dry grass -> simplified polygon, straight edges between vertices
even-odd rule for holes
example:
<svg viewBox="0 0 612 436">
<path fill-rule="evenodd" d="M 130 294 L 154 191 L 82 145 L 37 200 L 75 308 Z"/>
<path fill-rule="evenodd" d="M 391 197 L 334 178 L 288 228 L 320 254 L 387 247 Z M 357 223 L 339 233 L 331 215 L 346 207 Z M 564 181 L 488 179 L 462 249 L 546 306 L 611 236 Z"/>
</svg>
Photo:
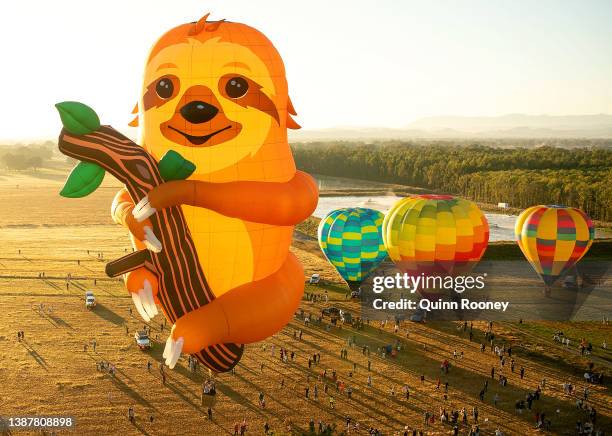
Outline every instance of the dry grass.
<svg viewBox="0 0 612 436">
<path fill-rule="evenodd" d="M 297 319 L 267 342 L 266 352 L 260 344 L 249 345 L 236 373 L 216 376 L 219 390 L 211 423 L 206 417 L 198 396 L 204 373 L 190 374 L 183 358 L 163 386 L 157 370 L 167 331 L 160 332 L 159 316 L 151 325 L 156 346 L 149 352 L 138 351 L 130 335 L 144 323 L 128 310 L 132 303 L 121 282 L 104 277 L 104 262 L 96 257 L 101 251 L 107 261 L 123 254 L 128 245 L 125 231 L 111 224 L 108 208 L 116 186 L 108 179 L 104 188 L 87 199 L 69 200 L 57 196 L 64 177 L 51 171 L 37 176 L 0 174 L 0 200 L 5 206 L 0 217 L 3 253 L 0 257 L 0 302 L 4 315 L 0 328 L 0 415 L 71 415 L 76 417 L 75 434 L 233 434 L 233 424 L 246 418 L 250 434 L 263 432 L 263 424 L 268 421 L 276 434 L 286 433 L 290 423 L 295 433 L 307 432 L 309 418 L 337 424 L 340 431 L 347 414 L 364 429 L 372 425 L 389 435 L 405 426 L 421 428 L 425 409 L 438 415 L 439 408 L 480 407 L 481 428 L 489 435 L 498 427 L 508 434 L 534 434 L 532 414 L 514 415 L 514 402 L 546 377 L 547 383 L 543 399 L 535 403 L 534 410 L 544 410 L 552 420 L 554 433 L 573 434 L 574 423 L 583 416 L 575 407 L 575 400 L 562 393 L 561 383 L 570 379 L 579 388 L 584 387 L 577 368 L 588 361 L 572 354 L 570 363 L 561 365 L 550 356 L 563 356 L 539 328 L 521 330 L 509 324 L 496 326 L 496 333 L 518 348 L 521 342 L 527 352 L 517 356 L 517 368 L 524 364 L 527 374 L 524 380 L 508 371 L 509 385 L 504 388 L 492 381 L 484 403 L 478 402 L 478 392 L 498 359 L 490 352 L 480 353 L 477 342 L 471 342 L 450 323 L 435 325 L 405 324 L 397 337 L 389 326 L 383 331 L 372 324 L 359 332 L 347 327 L 326 332 L 320 325 L 306 326 Z M 296 240 L 293 248 L 306 267 L 307 276 L 315 270 L 329 281 L 340 282 L 336 272 L 323 260 L 313 240 Z M 590 403 L 598 409 L 598 427 L 612 429 L 612 404 L 608 387 L 591 386 Z M 330 381 L 330 392 L 336 399 L 336 409 L 331 409 L 317 374 L 326 369 L 336 369 L 340 378 L 353 388 L 353 399 L 336 392 Z M 454 349 L 465 351 L 463 359 L 455 361 L 448 376 L 440 378 L 450 384 L 447 401 L 435 387 L 441 361 L 451 357 Z M 340 359 L 340 352 L 352 335 L 358 344 L 370 345 L 373 387 L 367 387 L 367 358 L 359 348 L 350 348 L 348 360 Z M 400 338 L 405 346 L 396 359 L 376 356 L 376 348 L 390 343 Z M 93 311 L 84 309 L 83 290 L 93 289 L 100 305 Z M 118 369 L 115 377 L 96 371 L 95 361 L 112 361 Z M 277 353 L 280 347 L 297 352 L 294 363 L 280 363 Z M 601 335 L 610 335 L 610 327 L 572 325 L 575 334 L 597 328 Z M 427 430 L 427 434 L 449 434 L 452 429 L 437 422 Z M 357 305 L 332 292 L 339 300 L 333 303 L 356 312 Z M 308 355 L 321 353 L 321 365 L 308 368 Z M 305 301 L 302 306 L 307 312 L 318 313 L 323 306 Z M 135 406 L 137 418 L 134 426 L 127 421 L 127 407 Z M 410 400 L 406 402 L 400 389 L 406 382 L 411 388 Z M 266 393 L 266 409 L 258 408 L 258 392 Z M 96 352 L 82 347 L 95 338 L 98 345 Z M 296 328 L 305 331 L 302 341 L 293 338 Z M 25 342 L 16 341 L 16 331 L 25 330 Z M 41 302 L 53 312 L 41 314 L 37 307 Z M 76 278 L 67 290 L 65 276 L 69 273 Z M 319 401 L 311 399 L 314 385 L 319 387 Z M 497 391 L 501 398 L 497 408 L 490 402 Z M 476 340 L 482 340 L 481 324 L 476 324 Z M 146 369 L 147 359 L 155 363 L 151 374 Z M 304 398 L 305 386 L 311 386 L 311 398 Z M 419 376 L 425 374 L 427 382 L 421 386 Z M 356 362 L 357 373 L 348 377 Z M 388 394 L 393 385 L 397 396 Z M 154 424 L 148 422 L 149 414 L 154 416 Z M 37 276 L 44 271 L 46 280 Z M 277 349 L 271 354 L 271 343 Z"/>
</svg>

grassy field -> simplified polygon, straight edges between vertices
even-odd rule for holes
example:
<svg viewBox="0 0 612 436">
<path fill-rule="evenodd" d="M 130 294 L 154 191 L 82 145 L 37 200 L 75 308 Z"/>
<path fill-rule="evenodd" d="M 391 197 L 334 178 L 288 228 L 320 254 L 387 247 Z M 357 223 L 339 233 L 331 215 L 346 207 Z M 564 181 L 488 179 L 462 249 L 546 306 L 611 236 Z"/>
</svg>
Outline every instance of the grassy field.
<svg viewBox="0 0 612 436">
<path fill-rule="evenodd" d="M 174 370 L 166 370 L 168 381 L 162 385 L 158 368 L 168 328 L 161 330 L 161 316 L 149 323 L 155 347 L 146 353 L 135 347 L 132 334 L 144 326 L 121 282 L 104 276 L 104 263 L 120 256 L 129 248 L 126 231 L 112 224 L 109 215 L 110 201 L 118 186 L 108 177 L 101 189 L 86 199 L 70 200 L 58 197 L 66 171 L 49 171 L 29 174 L 0 174 L 0 201 L 5 205 L 0 216 L 0 229 L 3 252 L 0 256 L 0 306 L 5 314 L 0 325 L 0 416 L 35 415 L 75 416 L 77 427 L 57 434 L 134 434 L 157 435 L 182 434 L 233 434 L 234 423 L 246 420 L 249 434 L 262 434 L 266 421 L 275 434 L 307 434 L 309 419 L 334 425 L 338 434 L 346 430 L 345 417 L 358 424 L 362 435 L 371 426 L 388 435 L 403 431 L 404 427 L 422 429 L 427 434 L 452 434 L 452 426 L 439 422 L 439 411 L 478 407 L 480 430 L 490 435 L 498 428 L 506 434 L 534 434 L 534 412 L 545 412 L 552 422 L 551 434 L 573 434 L 576 421 L 586 417 L 576 406 L 577 397 L 564 394 L 561 384 L 571 381 L 581 397 L 585 385 L 581 376 L 590 361 L 610 379 L 612 355 L 599 344 L 612 339 L 612 326 L 599 323 L 507 322 L 493 324 L 497 343 L 512 346 L 517 368 L 525 366 L 525 379 L 505 368 L 508 384 L 504 388 L 489 376 L 492 365 L 499 370 L 499 359 L 487 349 L 480 353 L 486 322 L 474 322 L 472 342 L 459 323 L 445 322 L 423 324 L 403 323 L 396 334 L 391 323 L 372 322 L 359 331 L 348 326 L 327 328 L 329 319 L 307 325 L 298 317 L 266 343 L 248 345 L 236 372 L 215 376 L 218 390 L 210 421 L 200 400 L 201 383 L 209 374 L 189 372 L 185 355 Z M 333 305 L 357 313 L 360 305 L 345 298 L 346 289 L 311 238 L 303 235 L 295 238 L 293 249 L 305 266 L 306 275 L 319 271 L 326 284 L 307 287 L 307 293 L 329 293 L 329 303 L 303 301 L 302 310 L 317 316 L 325 306 Z M 612 429 L 612 405 L 609 382 L 590 386 L 589 404 L 598 410 L 596 428 Z M 513 404 L 533 390 L 546 378 L 542 399 L 535 402 L 531 412 L 516 415 Z M 334 369 L 339 379 L 352 389 L 352 396 L 337 391 L 334 382 L 319 377 L 326 369 L 329 376 Z M 581 336 L 590 339 L 596 348 L 593 356 L 582 357 L 575 346 Z M 377 349 L 400 340 L 401 350 L 396 357 L 382 357 Z M 93 290 L 99 302 L 94 311 L 84 309 L 84 290 Z M 103 360 L 116 364 L 116 376 L 96 370 L 96 362 Z M 551 339 L 557 329 L 573 340 L 569 350 Z M 296 352 L 295 360 L 283 364 L 279 359 L 280 347 Z M 437 416 L 434 424 L 425 428 L 422 415 L 427 411 Z M 447 375 L 440 372 L 440 362 L 449 359 L 452 367 Z M 477 397 L 486 379 L 489 387 L 483 403 Z M 135 407 L 136 424 L 128 423 L 127 408 Z M 320 352 L 321 363 L 308 367 L 308 358 Z M 474 420 L 470 417 L 468 426 L 460 425 L 460 434 L 467 434 Z M 258 393 L 265 393 L 266 408 L 258 406 Z M 17 342 L 16 331 L 25 331 L 25 341 Z M 406 400 L 401 387 L 410 386 L 410 400 Z M 348 348 L 348 359 L 340 358 L 342 348 Z M 453 359 L 454 351 L 463 352 L 463 358 Z M 368 346 L 372 354 L 364 355 L 362 346 Z M 335 409 L 330 407 L 329 396 L 335 399 Z M 443 384 L 448 381 L 449 385 L 446 399 Z M 495 394 L 500 395 L 496 406 L 492 403 Z M 147 371 L 147 361 L 154 363 L 151 371 Z M 293 336 L 302 329 L 302 340 Z M 305 387 L 310 386 L 309 398 L 305 397 Z M 73 276 L 67 288 L 66 274 Z M 317 385 L 318 399 L 312 398 Z M 436 389 L 438 378 L 443 386 Z"/>
</svg>

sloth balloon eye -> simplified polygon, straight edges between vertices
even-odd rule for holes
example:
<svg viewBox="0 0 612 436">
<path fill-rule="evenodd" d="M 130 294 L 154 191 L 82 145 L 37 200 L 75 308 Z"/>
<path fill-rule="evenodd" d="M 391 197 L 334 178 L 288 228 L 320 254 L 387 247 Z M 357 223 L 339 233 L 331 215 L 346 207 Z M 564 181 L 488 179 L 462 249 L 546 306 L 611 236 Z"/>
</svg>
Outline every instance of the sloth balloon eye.
<svg viewBox="0 0 612 436">
<path fill-rule="evenodd" d="M 225 90 L 228 96 L 233 99 L 237 99 L 244 96 L 247 92 L 249 87 L 248 82 L 244 78 L 240 77 L 233 77 L 226 83 Z"/>
<path fill-rule="evenodd" d="M 170 98 L 173 94 L 174 86 L 171 80 L 167 78 L 162 78 L 157 82 L 156 87 L 156 92 L 158 96 L 164 99 Z"/>
</svg>

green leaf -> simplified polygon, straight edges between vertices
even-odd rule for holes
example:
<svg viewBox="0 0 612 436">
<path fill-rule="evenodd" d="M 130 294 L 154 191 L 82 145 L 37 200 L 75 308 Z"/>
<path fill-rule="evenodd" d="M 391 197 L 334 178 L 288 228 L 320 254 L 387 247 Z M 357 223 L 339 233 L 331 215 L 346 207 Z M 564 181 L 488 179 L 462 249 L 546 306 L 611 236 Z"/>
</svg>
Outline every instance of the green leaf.
<svg viewBox="0 0 612 436">
<path fill-rule="evenodd" d="M 178 180 L 182 180 L 187 178 L 195 171 L 196 167 L 193 163 L 185 159 L 177 152 L 173 150 L 169 150 L 162 158 L 159 163 L 159 169 L 162 177 L 165 181 Z"/>
<path fill-rule="evenodd" d="M 103 180 L 105 175 L 105 170 L 96 164 L 87 162 L 79 162 L 72 170 L 67 179 L 63 188 L 60 193 L 61 196 L 69 198 L 79 198 L 84 197 L 95 191 L 99 187 Z"/>
<path fill-rule="evenodd" d="M 94 110 L 88 106 L 82 103 L 73 101 L 66 101 L 55 104 L 55 106 L 59 112 L 62 123 L 65 129 L 69 132 L 76 135 L 83 135 L 91 133 L 98 129 L 100 126 L 100 121 L 98 116 Z"/>
</svg>

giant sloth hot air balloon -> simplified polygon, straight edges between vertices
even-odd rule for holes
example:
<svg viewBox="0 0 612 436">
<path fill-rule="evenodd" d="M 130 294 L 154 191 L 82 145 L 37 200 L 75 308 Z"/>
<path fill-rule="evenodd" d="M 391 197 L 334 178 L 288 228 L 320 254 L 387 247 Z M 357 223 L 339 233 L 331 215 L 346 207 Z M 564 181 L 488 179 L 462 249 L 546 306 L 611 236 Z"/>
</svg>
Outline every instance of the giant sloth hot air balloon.
<svg viewBox="0 0 612 436">
<path fill-rule="evenodd" d="M 264 340 L 286 326 L 300 303 L 304 287 L 303 268 L 290 248 L 294 226 L 311 215 L 318 201 L 317 183 L 308 175 L 296 169 L 286 130 L 299 127 L 292 117 L 296 113 L 289 96 L 283 60 L 270 40 L 259 31 L 242 23 L 208 20 L 208 14 L 198 20 L 179 25 L 164 33 L 149 51 L 135 111 L 137 118 L 131 125 L 140 127 L 138 144 L 100 123 L 92 109 L 70 101 L 58 105 L 64 126 L 59 142 L 60 151 L 83 162 L 72 175 L 69 189 L 63 190 L 63 195 L 75 197 L 86 195 L 98 186 L 107 170 L 123 183 L 111 206 L 112 220 L 128 229 L 135 252 L 113 263 L 106 271 L 113 276 L 124 275 L 127 290 L 145 322 L 158 314 L 157 304 L 172 326 L 163 355 L 168 366 L 174 368 L 182 352 L 190 354 L 214 372 L 226 372 L 239 362 L 244 344 Z"/>
<path fill-rule="evenodd" d="M 554 205 L 550 206 L 538 205 L 524 210 L 518 217 L 515 224 L 515 238 L 520 248 L 531 265 L 547 286 L 551 286 L 558 278 L 562 276 L 584 256 L 592 244 L 594 237 L 594 227 L 590 218 L 582 211 L 576 208 Z"/>
</svg>

